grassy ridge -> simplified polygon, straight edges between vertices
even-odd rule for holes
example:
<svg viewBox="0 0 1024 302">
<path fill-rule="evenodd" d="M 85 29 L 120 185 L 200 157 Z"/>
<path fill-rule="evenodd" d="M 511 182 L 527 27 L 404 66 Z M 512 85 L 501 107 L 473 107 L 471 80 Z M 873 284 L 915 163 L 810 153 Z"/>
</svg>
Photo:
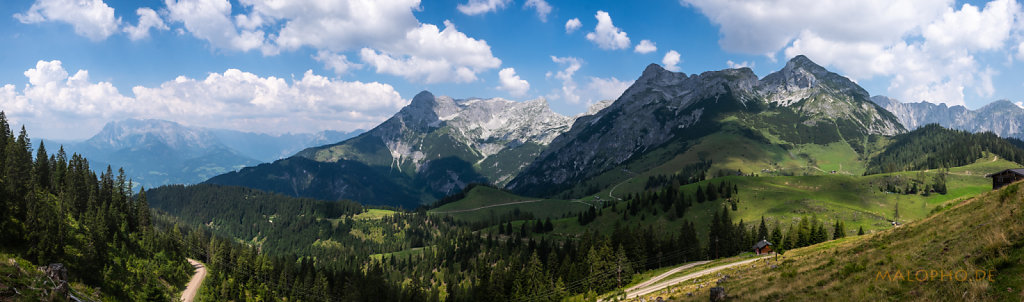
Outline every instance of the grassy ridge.
<svg viewBox="0 0 1024 302">
<path fill-rule="evenodd" d="M 554 219 L 566 214 L 573 214 L 587 209 L 589 206 L 585 203 L 553 199 L 544 199 L 524 197 L 486 186 L 477 186 L 468 192 L 464 199 L 443 205 L 431 210 L 427 213 L 442 215 L 449 215 L 456 219 L 472 222 L 485 222 L 492 221 L 501 217 L 510 217 L 517 213 L 529 213 L 535 218 L 545 219 L 550 218 Z"/>
<path fill-rule="evenodd" d="M 742 267 L 724 272 L 731 277 L 722 284 L 730 298 L 745 301 L 780 300 L 852 300 L 856 301 L 905 300 L 933 301 L 956 300 L 1008 301 L 1019 300 L 1024 293 L 1024 281 L 1020 277 L 1024 271 L 1024 193 L 1019 183 L 999 190 L 981 194 L 930 217 L 879 233 L 833 241 L 787 252 L 780 262 L 768 264 Z M 677 299 L 690 300 L 707 300 L 707 288 L 697 290 L 695 285 L 686 285 L 673 290 L 670 295 Z M 685 293 L 695 293 L 689 298 Z"/>
</svg>

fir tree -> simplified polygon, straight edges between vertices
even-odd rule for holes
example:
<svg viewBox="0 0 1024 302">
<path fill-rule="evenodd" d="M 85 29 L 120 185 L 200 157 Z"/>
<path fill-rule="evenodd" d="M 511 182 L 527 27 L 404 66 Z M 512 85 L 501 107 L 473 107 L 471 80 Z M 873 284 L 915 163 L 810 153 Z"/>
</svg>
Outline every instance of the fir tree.
<svg viewBox="0 0 1024 302">
<path fill-rule="evenodd" d="M 763 215 L 759 226 L 756 240 L 763 240 L 767 239 L 768 235 L 768 229 Z"/>
<path fill-rule="evenodd" d="M 45 191 L 49 191 L 51 179 L 50 171 L 49 158 L 47 154 L 44 142 L 40 142 L 40 145 L 37 151 L 36 160 L 34 168 L 35 184 L 38 189 Z"/>
</svg>

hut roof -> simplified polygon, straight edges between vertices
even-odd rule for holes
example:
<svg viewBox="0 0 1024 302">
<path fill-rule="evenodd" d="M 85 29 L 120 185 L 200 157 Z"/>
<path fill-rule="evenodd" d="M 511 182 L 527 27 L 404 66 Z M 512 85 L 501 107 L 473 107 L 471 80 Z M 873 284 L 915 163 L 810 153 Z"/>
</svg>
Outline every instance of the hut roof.
<svg viewBox="0 0 1024 302">
<path fill-rule="evenodd" d="M 1010 173 L 1014 173 L 1019 175 L 1024 176 L 1024 169 L 1007 169 L 1005 170 L 987 175 L 985 176 L 988 177 L 993 177 L 993 176 L 1009 172 Z"/>
</svg>

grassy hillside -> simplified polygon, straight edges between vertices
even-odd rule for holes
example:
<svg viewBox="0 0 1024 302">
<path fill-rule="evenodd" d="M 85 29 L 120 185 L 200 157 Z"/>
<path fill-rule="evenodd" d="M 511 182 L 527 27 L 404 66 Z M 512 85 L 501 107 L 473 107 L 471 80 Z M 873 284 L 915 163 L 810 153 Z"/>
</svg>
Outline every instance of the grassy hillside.
<svg viewBox="0 0 1024 302">
<path fill-rule="evenodd" d="M 856 149 L 847 140 L 828 140 L 818 143 L 813 141 L 803 142 L 792 137 L 780 134 L 780 130 L 768 127 L 769 123 L 756 121 L 771 118 L 771 111 L 758 114 L 738 114 L 725 116 L 718 123 L 719 131 L 688 141 L 678 140 L 670 142 L 629 161 L 620 168 L 607 171 L 583 182 L 562 193 L 561 197 L 588 195 L 600 190 L 606 192 L 617 185 L 616 192 L 637 192 L 642 190 L 644 181 L 649 176 L 670 175 L 689 165 L 707 160 L 714 163 L 709 173 L 714 175 L 721 171 L 731 173 L 740 172 L 744 174 L 773 175 L 818 175 L 829 174 L 833 171 L 845 175 L 862 175 L 868 166 L 865 158 L 878 152 L 888 144 L 888 139 L 878 136 L 858 140 Z"/>
<path fill-rule="evenodd" d="M 985 193 L 956 204 L 942 212 L 901 227 L 863 236 L 850 237 L 787 252 L 779 261 L 741 267 L 723 272 L 730 277 L 721 284 L 730 297 L 742 301 L 782 300 L 857 300 L 862 301 L 895 300 L 941 301 L 950 299 L 972 301 L 1003 301 L 1020 300 L 1024 293 L 1024 281 L 1020 277 L 1024 271 L 1024 193 L 1019 183 L 999 190 Z M 669 295 L 676 299 L 689 300 L 707 300 L 707 287 L 698 290 L 695 283 L 673 289 Z"/>
<path fill-rule="evenodd" d="M 503 219 L 518 219 L 530 217 L 544 219 L 550 218 L 555 219 L 567 215 L 571 215 L 588 209 L 590 205 L 583 202 L 552 199 L 544 199 L 519 196 L 505 191 L 486 186 L 477 186 L 466 192 L 466 197 L 458 201 L 446 204 L 431 210 L 427 213 L 439 215 L 449 215 L 456 219 L 471 222 L 491 222 Z"/>
<path fill-rule="evenodd" d="M 803 217 L 814 217 L 829 223 L 840 220 L 845 223 L 847 233 L 855 233 L 860 226 L 869 232 L 889 229 L 898 205 L 899 217 L 894 220 L 902 222 L 916 221 L 926 217 L 937 208 L 956 200 L 961 200 L 989 190 L 992 182 L 983 175 L 1018 165 L 990 155 L 968 165 L 947 170 L 932 170 L 892 173 L 863 176 L 832 174 L 804 176 L 728 176 L 682 186 L 680 191 L 691 193 L 709 183 L 719 184 L 724 181 L 736 184 L 739 190 L 735 199 L 737 207 L 730 215 L 737 222 L 742 219 L 748 227 L 754 227 L 764 215 L 769 226 L 780 225 L 783 231 Z M 555 228 L 548 236 L 576 236 L 588 230 L 595 230 L 606 234 L 611 233 L 616 224 L 633 227 L 650 227 L 661 230 L 678 230 L 684 221 L 694 222 L 700 237 L 705 238 L 712 214 L 724 207 L 732 207 L 727 200 L 693 203 L 680 218 L 657 207 L 646 208 L 635 216 L 624 215 L 625 202 L 612 201 L 643 190 L 646 177 L 636 176 L 618 186 L 609 198 L 610 189 L 576 200 L 544 200 L 516 195 L 483 186 L 471 190 L 464 199 L 446 204 L 429 212 L 434 214 L 451 216 L 465 221 L 482 222 L 502 218 L 516 220 L 525 215 L 542 218 L 552 217 Z M 901 194 L 883 191 L 887 182 L 899 180 L 911 183 L 918 181 L 928 183 L 941 173 L 946 173 L 947 194 Z M 578 224 L 576 214 L 588 209 L 588 205 L 606 205 L 591 224 L 583 225 Z M 564 213 L 569 213 L 570 217 L 558 220 Z"/>
</svg>

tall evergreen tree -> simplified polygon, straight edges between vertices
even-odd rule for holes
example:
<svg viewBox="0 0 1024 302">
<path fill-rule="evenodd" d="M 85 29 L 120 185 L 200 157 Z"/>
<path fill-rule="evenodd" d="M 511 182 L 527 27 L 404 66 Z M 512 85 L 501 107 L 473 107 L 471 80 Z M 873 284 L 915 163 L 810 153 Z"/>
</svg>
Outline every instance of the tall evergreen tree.
<svg viewBox="0 0 1024 302">
<path fill-rule="evenodd" d="M 842 221 L 837 220 L 834 225 L 833 239 L 839 239 L 845 237 L 845 229 Z"/>
<path fill-rule="evenodd" d="M 41 141 L 37 152 L 34 170 L 35 185 L 38 189 L 49 192 L 50 188 L 51 177 L 50 172 L 49 157 L 46 151 L 45 144 Z"/>
<path fill-rule="evenodd" d="M 760 226 L 759 226 L 757 235 L 756 240 L 764 240 L 768 238 L 768 229 L 765 221 L 764 216 L 762 216 Z"/>
<path fill-rule="evenodd" d="M 151 223 L 150 210 L 144 187 L 142 189 L 141 187 L 137 196 L 137 208 L 138 212 L 136 216 L 137 220 L 137 224 L 139 228 L 144 230 L 149 228 Z"/>
<path fill-rule="evenodd" d="M 783 236 L 778 223 L 776 223 L 772 231 L 771 236 L 770 242 L 777 247 L 782 245 L 783 243 Z"/>
</svg>

